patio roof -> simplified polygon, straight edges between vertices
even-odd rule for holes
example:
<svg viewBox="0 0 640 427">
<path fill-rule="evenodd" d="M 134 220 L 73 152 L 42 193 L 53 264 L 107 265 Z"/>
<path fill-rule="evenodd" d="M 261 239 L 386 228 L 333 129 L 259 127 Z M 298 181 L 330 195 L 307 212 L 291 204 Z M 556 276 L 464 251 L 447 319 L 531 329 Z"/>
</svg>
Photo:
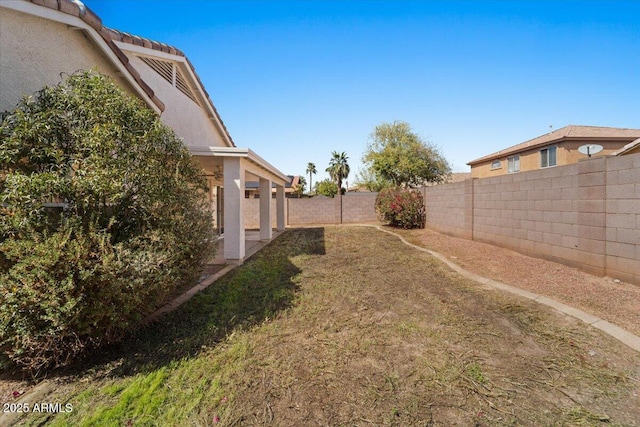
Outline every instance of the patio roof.
<svg viewBox="0 0 640 427">
<path fill-rule="evenodd" d="M 191 147 L 190 151 L 192 155 L 202 157 L 211 157 L 210 165 L 222 165 L 221 161 L 225 158 L 242 158 L 246 159 L 252 164 L 259 168 L 258 172 L 254 169 L 253 173 L 251 167 L 246 171 L 258 178 L 266 172 L 277 184 L 284 185 L 289 182 L 289 178 L 249 148 L 229 147 L 219 147 L 211 146 L 209 147 Z M 206 159 L 201 159 L 206 168 L 207 164 Z"/>
</svg>

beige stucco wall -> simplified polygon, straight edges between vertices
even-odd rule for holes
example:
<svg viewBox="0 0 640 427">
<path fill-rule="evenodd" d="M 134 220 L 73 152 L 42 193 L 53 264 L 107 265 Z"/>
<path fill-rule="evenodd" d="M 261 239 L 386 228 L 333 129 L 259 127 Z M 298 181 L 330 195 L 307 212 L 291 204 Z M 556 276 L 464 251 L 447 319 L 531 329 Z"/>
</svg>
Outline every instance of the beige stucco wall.
<svg viewBox="0 0 640 427">
<path fill-rule="evenodd" d="M 144 81 L 148 83 L 156 95 L 165 105 L 165 110 L 161 115 L 161 120 L 173 129 L 184 141 L 187 147 L 225 146 L 221 135 L 207 115 L 204 109 L 162 77 L 133 53 L 123 49 L 129 58 L 130 62 L 139 73 Z"/>
<path fill-rule="evenodd" d="M 65 75 L 69 75 L 79 70 L 89 70 L 95 68 L 100 72 L 116 79 L 120 87 L 133 94 L 131 88 L 124 79 L 116 75 L 116 70 L 105 56 L 101 54 L 99 48 L 80 30 L 70 28 L 66 25 L 12 10 L 1 8 L 0 16 L 0 111 L 12 109 L 24 95 L 30 95 L 47 85 L 51 86 L 60 83 Z"/>
<path fill-rule="evenodd" d="M 633 154 L 640 153 L 640 145 L 638 145 L 628 152 L 623 155 L 628 155 Z"/>
<path fill-rule="evenodd" d="M 572 164 L 576 163 L 580 160 L 586 158 L 586 155 L 579 153 L 578 148 L 586 143 L 583 141 L 564 141 L 559 143 L 554 143 L 519 153 L 520 157 L 520 172 L 532 171 L 542 169 L 540 166 L 540 150 L 553 146 L 557 147 L 557 166 Z M 508 174 L 508 158 L 512 155 L 499 158 L 502 167 L 492 170 L 491 165 L 496 159 L 489 161 L 480 163 L 471 167 L 472 178 L 486 178 Z M 595 157 L 608 155 L 624 146 L 628 141 L 624 142 L 606 141 L 590 141 L 589 144 L 597 144 L 603 146 L 603 150 L 592 157 Z"/>
</svg>

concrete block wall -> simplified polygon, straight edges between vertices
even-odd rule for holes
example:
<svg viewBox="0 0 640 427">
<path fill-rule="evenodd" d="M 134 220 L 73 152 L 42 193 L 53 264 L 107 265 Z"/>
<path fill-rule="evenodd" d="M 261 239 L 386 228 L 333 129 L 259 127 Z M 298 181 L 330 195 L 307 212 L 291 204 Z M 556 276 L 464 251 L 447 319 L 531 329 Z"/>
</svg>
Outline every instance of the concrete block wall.
<svg viewBox="0 0 640 427">
<path fill-rule="evenodd" d="M 427 213 L 427 226 L 441 232 L 503 246 L 528 254 L 564 263 L 597 275 L 606 275 L 640 285 L 640 153 L 617 157 L 597 157 L 583 160 L 576 164 L 490 178 L 468 180 L 463 184 L 449 184 L 423 188 Z"/>
<path fill-rule="evenodd" d="M 495 244 L 574 266 L 597 275 L 605 275 L 604 242 L 605 235 L 604 212 L 604 158 L 567 166 L 478 180 L 474 183 L 473 226 L 473 239 Z"/>
<path fill-rule="evenodd" d="M 422 188 L 425 205 L 427 226 L 445 234 L 471 239 L 472 237 L 472 227 L 473 217 L 471 208 L 473 196 L 473 180 L 468 180 L 456 183 L 426 187 Z"/>
<path fill-rule="evenodd" d="M 260 198 L 244 198 L 244 220 L 245 228 L 254 229 L 260 229 L 260 219 L 259 215 L 260 203 Z M 277 207 L 275 197 L 271 201 L 272 228 L 277 228 L 277 217 L 276 212 Z M 287 212 L 285 207 L 285 225 L 286 223 L 286 212 Z"/>
<path fill-rule="evenodd" d="M 606 174 L 607 178 L 606 199 L 606 255 L 607 275 L 630 282 L 640 284 L 640 154 L 634 154 L 607 159 Z"/>
<path fill-rule="evenodd" d="M 285 224 L 290 226 L 314 224 L 329 224 L 352 223 L 372 222 L 377 220 L 375 212 L 375 200 L 378 193 L 349 193 L 341 197 L 337 196 L 333 198 L 318 197 L 308 198 L 286 198 L 285 203 Z M 246 228 L 259 228 L 259 199 L 244 199 L 244 223 Z M 276 201 L 272 198 L 272 226 L 277 228 Z"/>
<path fill-rule="evenodd" d="M 315 197 L 312 198 L 287 199 L 287 225 L 293 226 L 297 225 L 316 224 L 340 224 L 340 197 L 331 198 Z"/>
<path fill-rule="evenodd" d="M 361 192 L 346 193 L 342 198 L 342 223 L 355 223 L 372 222 L 377 220 L 375 209 L 375 201 L 378 193 Z"/>
</svg>

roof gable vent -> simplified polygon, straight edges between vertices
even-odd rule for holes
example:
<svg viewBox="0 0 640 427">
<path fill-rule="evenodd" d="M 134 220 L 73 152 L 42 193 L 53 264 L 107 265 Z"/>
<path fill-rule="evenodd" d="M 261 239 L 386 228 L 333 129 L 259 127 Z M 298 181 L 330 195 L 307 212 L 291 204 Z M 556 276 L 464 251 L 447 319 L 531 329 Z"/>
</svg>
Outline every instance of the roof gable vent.
<svg viewBox="0 0 640 427">
<path fill-rule="evenodd" d="M 157 59 L 143 56 L 139 56 L 140 59 L 162 77 L 173 86 L 175 87 L 192 100 L 197 103 L 197 99 L 195 94 L 188 84 L 184 76 L 174 62 L 170 61 L 159 60 Z"/>
</svg>

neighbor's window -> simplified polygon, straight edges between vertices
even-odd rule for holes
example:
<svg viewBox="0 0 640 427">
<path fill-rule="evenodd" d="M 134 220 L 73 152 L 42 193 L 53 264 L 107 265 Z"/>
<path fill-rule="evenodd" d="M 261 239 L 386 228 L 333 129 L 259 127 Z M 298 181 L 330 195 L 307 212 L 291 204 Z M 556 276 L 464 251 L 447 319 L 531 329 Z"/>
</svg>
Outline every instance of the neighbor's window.
<svg viewBox="0 0 640 427">
<path fill-rule="evenodd" d="M 557 147 L 548 147 L 540 151 L 541 159 L 540 164 L 541 168 L 549 167 L 556 165 L 556 159 Z"/>
<path fill-rule="evenodd" d="M 501 168 L 501 164 L 500 160 L 494 160 L 491 165 L 491 169 L 499 169 Z"/>
<path fill-rule="evenodd" d="M 514 155 L 516 156 L 509 157 L 508 160 L 508 173 L 520 172 L 520 162 L 519 155 Z"/>
</svg>

